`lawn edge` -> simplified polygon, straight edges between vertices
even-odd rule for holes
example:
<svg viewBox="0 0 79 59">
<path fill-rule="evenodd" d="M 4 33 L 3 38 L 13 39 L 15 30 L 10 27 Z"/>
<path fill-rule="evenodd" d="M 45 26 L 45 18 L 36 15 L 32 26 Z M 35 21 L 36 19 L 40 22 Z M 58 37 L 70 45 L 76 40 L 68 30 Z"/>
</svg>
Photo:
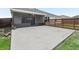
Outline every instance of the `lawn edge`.
<svg viewBox="0 0 79 59">
<path fill-rule="evenodd" d="M 67 40 L 67 38 L 68 38 L 73 35 L 76 31 L 75 29 L 75 31 L 62 41 L 55 47 L 51 50 L 58 50 L 56 48 L 62 44 L 63 42 Z"/>
</svg>

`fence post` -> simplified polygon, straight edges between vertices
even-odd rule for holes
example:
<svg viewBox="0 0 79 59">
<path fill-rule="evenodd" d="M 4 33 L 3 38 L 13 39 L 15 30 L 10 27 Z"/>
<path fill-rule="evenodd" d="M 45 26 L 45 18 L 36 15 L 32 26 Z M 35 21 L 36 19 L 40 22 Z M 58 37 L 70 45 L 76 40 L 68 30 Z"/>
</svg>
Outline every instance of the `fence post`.
<svg viewBox="0 0 79 59">
<path fill-rule="evenodd" d="M 56 20 L 55 18 L 54 26 L 56 26 Z"/>
<path fill-rule="evenodd" d="M 64 21 L 63 23 L 64 19 L 60 19 L 62 20 L 62 28 L 64 25 Z"/>
<path fill-rule="evenodd" d="M 72 25 L 74 25 L 73 29 L 75 29 L 75 20 L 77 19 L 72 19 L 74 20 L 74 24 Z"/>
</svg>

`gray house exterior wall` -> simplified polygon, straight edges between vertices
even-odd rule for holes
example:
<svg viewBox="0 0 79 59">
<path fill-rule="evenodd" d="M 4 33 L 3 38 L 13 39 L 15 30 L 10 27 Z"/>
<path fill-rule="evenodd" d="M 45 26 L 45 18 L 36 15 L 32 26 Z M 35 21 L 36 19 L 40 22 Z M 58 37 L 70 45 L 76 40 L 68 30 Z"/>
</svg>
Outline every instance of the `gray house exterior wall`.
<svg viewBox="0 0 79 59">
<path fill-rule="evenodd" d="M 33 19 L 33 16 L 35 20 L 35 24 L 33 25 L 37 25 L 41 23 L 44 23 L 45 17 L 46 16 L 42 15 L 30 14 L 24 13 L 12 12 L 13 20 L 12 18 L 13 21 L 12 22 L 13 26 L 18 27 L 23 27 L 30 26 L 34 26 L 30 24 L 32 23 L 22 23 L 23 18 L 22 20 L 23 17 L 28 17 Z"/>
</svg>

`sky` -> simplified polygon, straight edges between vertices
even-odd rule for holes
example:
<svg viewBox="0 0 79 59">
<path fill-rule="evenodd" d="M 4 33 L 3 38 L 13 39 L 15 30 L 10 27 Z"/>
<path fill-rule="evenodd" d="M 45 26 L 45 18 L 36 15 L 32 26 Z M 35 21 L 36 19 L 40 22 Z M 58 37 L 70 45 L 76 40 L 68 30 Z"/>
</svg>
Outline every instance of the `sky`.
<svg viewBox="0 0 79 59">
<path fill-rule="evenodd" d="M 5 18 L 3 17 L 7 18 L 5 17 L 11 17 L 10 9 L 8 8 L 0 8 L 0 18 Z"/>
<path fill-rule="evenodd" d="M 39 9 L 53 14 L 58 15 L 63 15 L 72 16 L 79 15 L 79 8 L 37 8 Z M 11 17 L 11 13 L 9 8 L 0 8 L 0 18 L 9 17 Z"/>
<path fill-rule="evenodd" d="M 39 10 L 43 10 L 53 14 L 59 15 L 63 15 L 72 16 L 70 17 L 77 15 L 79 15 L 79 8 L 48 8 L 44 9 L 46 8 L 42 8 Z"/>
</svg>

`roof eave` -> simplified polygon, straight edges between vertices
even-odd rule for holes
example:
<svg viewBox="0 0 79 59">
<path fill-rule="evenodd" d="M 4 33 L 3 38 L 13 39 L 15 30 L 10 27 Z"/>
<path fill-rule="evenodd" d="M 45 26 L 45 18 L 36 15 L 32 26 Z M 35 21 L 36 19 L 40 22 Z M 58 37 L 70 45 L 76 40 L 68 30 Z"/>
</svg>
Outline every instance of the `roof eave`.
<svg viewBox="0 0 79 59">
<path fill-rule="evenodd" d="M 23 13 L 33 14 L 40 15 L 46 15 L 46 14 L 34 12 L 29 11 L 19 10 L 15 9 L 11 9 L 12 12 L 16 12 Z"/>
</svg>

